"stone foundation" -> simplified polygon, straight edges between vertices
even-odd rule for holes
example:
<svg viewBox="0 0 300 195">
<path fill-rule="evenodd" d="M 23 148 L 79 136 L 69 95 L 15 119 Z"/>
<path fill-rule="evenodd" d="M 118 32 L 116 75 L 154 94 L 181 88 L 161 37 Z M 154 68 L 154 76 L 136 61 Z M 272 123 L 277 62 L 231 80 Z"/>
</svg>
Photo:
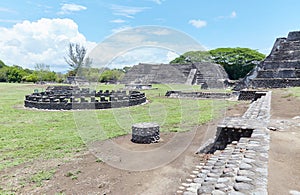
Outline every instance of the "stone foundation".
<svg viewBox="0 0 300 195">
<path fill-rule="evenodd" d="M 204 153 L 215 152 L 207 161 L 196 166 L 195 169 L 182 185 L 178 189 L 177 194 L 193 195 L 200 194 L 267 194 L 268 164 L 268 155 L 270 135 L 267 129 L 267 125 L 269 121 L 270 115 L 271 92 L 266 92 L 266 94 L 252 103 L 249 108 L 242 117 L 234 117 L 226 118 L 222 123 L 218 125 L 218 132 L 214 138 L 210 140 L 199 149 L 199 153 Z"/>
<path fill-rule="evenodd" d="M 131 141 L 135 143 L 147 144 L 154 143 L 158 142 L 160 138 L 159 131 L 159 125 L 155 123 L 137 123 L 139 124 L 134 124 L 132 127 L 132 137 Z"/>
<path fill-rule="evenodd" d="M 24 106 L 30 108 L 44 109 L 53 110 L 63 110 L 86 109 L 103 109 L 125 107 L 137 105 L 141 104 L 146 102 L 146 98 L 145 94 L 138 91 L 110 91 L 106 90 L 106 91 L 101 90 L 97 92 L 88 88 L 84 88 L 80 89 L 78 87 L 66 86 L 52 86 L 47 88 L 45 92 L 38 93 L 34 93 L 30 95 L 25 96 Z"/>
<path fill-rule="evenodd" d="M 213 99 L 227 99 L 232 98 L 237 96 L 237 94 L 231 93 L 213 92 L 191 92 L 173 91 L 167 91 L 165 95 L 166 97 L 177 98 L 196 98 Z"/>
</svg>

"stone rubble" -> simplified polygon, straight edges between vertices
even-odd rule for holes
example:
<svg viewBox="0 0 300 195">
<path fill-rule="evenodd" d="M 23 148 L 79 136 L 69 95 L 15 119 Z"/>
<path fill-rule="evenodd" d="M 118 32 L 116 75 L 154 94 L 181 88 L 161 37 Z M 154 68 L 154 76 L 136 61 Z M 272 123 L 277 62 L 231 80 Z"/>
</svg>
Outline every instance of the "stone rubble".
<svg viewBox="0 0 300 195">
<path fill-rule="evenodd" d="M 255 101 L 251 104 L 249 108 L 242 117 L 231 118 L 227 118 L 217 127 L 220 129 L 232 128 L 240 131 L 252 129 L 252 134 L 248 137 L 240 137 L 238 141 L 234 140 L 226 146 L 224 150 L 215 152 L 205 163 L 201 162 L 195 168 L 192 174 L 196 174 L 196 178 L 190 177 L 178 189 L 177 194 L 191 195 L 200 194 L 211 194 L 215 195 L 228 194 L 234 195 L 245 194 L 258 194 L 262 195 L 267 193 L 268 165 L 268 155 L 270 135 L 267 127 L 270 117 L 271 92 L 266 92 L 266 95 Z M 200 152 L 207 151 L 205 147 L 211 147 L 213 143 L 208 143 L 204 147 L 200 148 Z M 215 142 L 217 139 L 217 134 L 214 140 Z"/>
</svg>

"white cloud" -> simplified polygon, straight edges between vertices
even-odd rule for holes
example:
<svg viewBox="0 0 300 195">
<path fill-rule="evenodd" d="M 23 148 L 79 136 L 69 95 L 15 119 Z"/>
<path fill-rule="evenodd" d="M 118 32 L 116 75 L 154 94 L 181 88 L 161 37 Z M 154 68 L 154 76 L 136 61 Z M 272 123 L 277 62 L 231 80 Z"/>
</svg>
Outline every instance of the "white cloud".
<svg viewBox="0 0 300 195">
<path fill-rule="evenodd" d="M 120 19 L 117 19 L 109 21 L 112 23 L 116 23 L 120 24 L 121 23 L 125 23 L 127 21 Z"/>
<path fill-rule="evenodd" d="M 179 56 L 179 55 L 172 51 L 161 48 L 155 47 L 139 47 L 141 48 L 136 48 L 134 49 L 121 54 L 120 56 L 115 57 L 113 61 L 108 65 L 111 68 L 121 68 L 125 66 L 131 66 L 136 65 L 140 63 L 148 63 L 155 64 L 168 63 L 172 60 Z"/>
<path fill-rule="evenodd" d="M 216 18 L 217 20 L 226 19 L 233 19 L 237 17 L 237 15 L 236 11 L 232 11 L 230 15 L 226 16 L 220 16 Z"/>
<path fill-rule="evenodd" d="M 144 27 L 131 28 L 112 35 L 108 37 L 102 42 L 97 45 L 91 52 L 90 55 L 94 60 L 94 66 L 100 67 L 104 67 L 108 65 L 114 59 L 119 58 L 118 63 L 112 63 L 118 65 L 126 64 L 127 65 L 141 62 L 154 63 L 170 62 L 169 58 L 173 58 L 172 54 L 167 52 L 163 53 L 163 51 L 174 51 L 174 53 L 182 54 L 188 51 L 195 50 L 203 50 L 203 47 L 194 39 L 186 34 L 176 30 L 159 26 L 142 26 Z M 120 58 L 120 56 L 123 56 L 125 51 L 132 51 L 138 49 L 144 49 L 147 48 L 159 48 L 158 52 L 154 49 L 141 52 L 137 55 L 133 55 Z"/>
<path fill-rule="evenodd" d="M 173 60 L 178 57 L 179 57 L 179 54 L 176 53 L 172 51 L 168 51 L 167 56 L 167 61 L 169 62 Z"/>
<path fill-rule="evenodd" d="M 149 32 L 150 34 L 159 35 L 168 35 L 172 33 L 170 30 L 164 29 L 160 29 L 162 30 L 158 30 Z"/>
<path fill-rule="evenodd" d="M 201 28 L 206 26 L 207 24 L 207 22 L 203 20 L 198 20 L 192 19 L 194 20 L 190 20 L 189 23 L 190 24 L 197 28 Z"/>
<path fill-rule="evenodd" d="M 16 24 L 11 28 L 0 27 L 0 38 L 1 36 L 0 45 L 0 59 L 4 61 L 7 64 L 15 64 L 29 68 L 33 68 L 36 63 L 43 63 L 55 66 L 57 71 L 67 70 L 68 68 L 64 60 L 67 50 L 68 44 L 71 42 L 80 44 L 86 47 L 89 53 L 97 44 L 86 40 L 85 36 L 78 31 L 78 26 L 72 19 L 49 19 L 43 18 L 35 22 L 25 21 Z"/>
<path fill-rule="evenodd" d="M 230 18 L 236 18 L 237 17 L 237 13 L 234 11 L 233 11 L 230 16 Z"/>
<path fill-rule="evenodd" d="M 60 10 L 59 14 L 70 14 L 72 12 L 80 11 L 85 10 L 88 8 L 86 7 L 81 5 L 75 4 L 63 4 L 61 8 L 61 12 Z"/>
<path fill-rule="evenodd" d="M 116 5 L 112 5 L 111 7 L 111 11 L 112 10 L 114 15 L 123 16 L 129 18 L 134 18 L 134 14 L 135 15 L 138 13 L 142 12 L 147 9 L 149 9 L 149 7 L 134 7 L 126 6 Z"/>
<path fill-rule="evenodd" d="M 131 29 L 132 28 L 129 26 L 123 26 L 118 28 L 112 29 L 112 33 L 116 33 L 126 30 Z"/>
<path fill-rule="evenodd" d="M 161 3 L 162 5 L 162 2 L 166 1 L 164 0 L 149 0 L 155 3 L 160 5 Z"/>
<path fill-rule="evenodd" d="M 15 23 L 22 22 L 20 20 L 16 20 L 4 19 L 0 19 L 0 23 Z"/>
<path fill-rule="evenodd" d="M 18 12 L 15 11 L 7 8 L 1 7 L 0 8 L 0 12 L 13 13 L 13 14 Z"/>
</svg>

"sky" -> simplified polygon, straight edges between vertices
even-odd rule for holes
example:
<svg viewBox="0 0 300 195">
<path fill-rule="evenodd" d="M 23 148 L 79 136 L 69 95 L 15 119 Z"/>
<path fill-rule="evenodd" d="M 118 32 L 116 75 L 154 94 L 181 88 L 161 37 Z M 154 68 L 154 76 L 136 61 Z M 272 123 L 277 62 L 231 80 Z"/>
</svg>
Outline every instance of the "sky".
<svg viewBox="0 0 300 195">
<path fill-rule="evenodd" d="M 35 64 L 42 63 L 49 65 L 53 71 L 65 72 L 68 68 L 65 59 L 69 42 L 82 44 L 95 57 L 103 55 L 108 56 L 104 64 L 98 64 L 103 62 L 94 61 L 96 66 L 104 66 L 121 67 L 125 65 L 133 65 L 139 63 L 166 63 L 186 51 L 177 48 L 182 44 L 187 44 L 182 39 L 186 40 L 193 39 L 203 48 L 208 50 L 223 47 L 247 47 L 268 55 L 277 37 L 286 37 L 288 32 L 300 30 L 300 0 L 216 0 L 122 0 L 66 0 L 62 1 L 54 0 L 0 0 L 0 58 L 6 65 L 17 65 L 27 68 L 33 68 Z M 154 27 L 150 31 L 154 33 L 148 35 L 144 30 L 150 26 Z M 188 45 L 184 45 L 185 49 L 189 50 Z M 151 37 L 155 32 L 155 38 Z M 113 55 L 107 55 L 110 51 Z M 97 52 L 93 51 L 98 47 Z"/>
</svg>

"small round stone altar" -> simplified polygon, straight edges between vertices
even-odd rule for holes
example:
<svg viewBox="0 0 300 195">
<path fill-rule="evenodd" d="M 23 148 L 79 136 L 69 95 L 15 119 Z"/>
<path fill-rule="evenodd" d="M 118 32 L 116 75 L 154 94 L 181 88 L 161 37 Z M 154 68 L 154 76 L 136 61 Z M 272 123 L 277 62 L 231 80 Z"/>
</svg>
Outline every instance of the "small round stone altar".
<svg viewBox="0 0 300 195">
<path fill-rule="evenodd" d="M 156 123 L 151 123 L 146 122 L 142 123 L 139 123 L 132 125 L 132 137 L 131 141 L 135 143 L 147 144 L 154 143 L 158 142 L 160 138 L 159 131 L 159 125 Z"/>
</svg>

